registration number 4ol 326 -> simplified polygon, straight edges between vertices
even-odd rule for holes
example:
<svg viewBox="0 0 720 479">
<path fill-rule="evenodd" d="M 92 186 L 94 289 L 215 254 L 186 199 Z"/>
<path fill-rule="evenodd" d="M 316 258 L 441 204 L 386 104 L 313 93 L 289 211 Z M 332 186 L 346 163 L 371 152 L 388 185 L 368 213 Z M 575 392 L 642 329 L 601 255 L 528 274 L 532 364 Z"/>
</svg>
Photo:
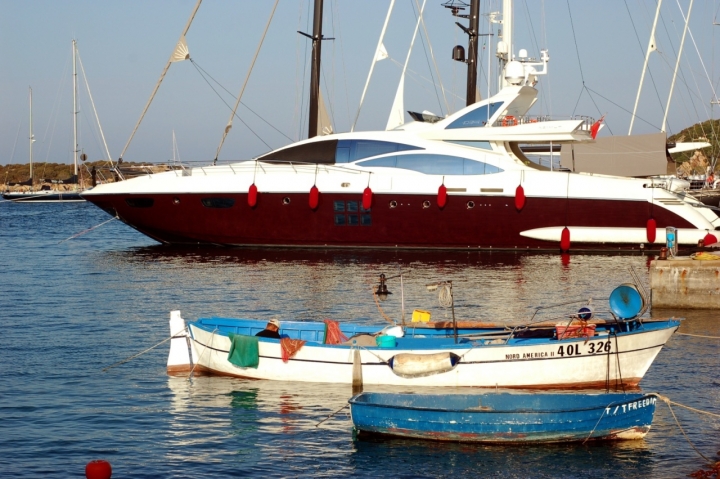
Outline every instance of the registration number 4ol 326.
<svg viewBox="0 0 720 479">
<path fill-rule="evenodd" d="M 587 343 L 588 350 L 584 353 L 580 349 L 581 344 L 574 344 L 562 345 L 558 347 L 557 355 L 563 357 L 566 355 L 571 356 L 577 356 L 585 354 L 590 354 L 611 353 L 611 340 L 605 341 L 591 341 Z"/>
</svg>

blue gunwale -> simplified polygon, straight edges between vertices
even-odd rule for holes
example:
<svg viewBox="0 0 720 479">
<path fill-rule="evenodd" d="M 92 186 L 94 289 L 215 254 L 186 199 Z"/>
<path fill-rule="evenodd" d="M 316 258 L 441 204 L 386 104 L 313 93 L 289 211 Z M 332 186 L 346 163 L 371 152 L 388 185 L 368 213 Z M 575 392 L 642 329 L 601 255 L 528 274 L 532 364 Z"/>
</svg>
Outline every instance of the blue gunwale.
<svg viewBox="0 0 720 479">
<path fill-rule="evenodd" d="M 455 344 L 452 329 L 440 329 L 414 328 L 411 323 L 405 329 L 405 336 L 397 339 L 397 347 L 384 349 L 411 349 L 416 350 L 445 348 L 468 349 L 479 346 L 486 347 L 529 346 L 547 344 L 571 344 L 575 341 L 585 341 L 585 338 L 575 338 L 559 341 L 554 338 L 512 338 L 507 341 L 492 343 L 493 335 L 481 339 L 466 337 L 481 334 L 495 333 L 499 336 L 507 336 L 511 330 L 503 328 L 458 329 L 459 339 Z M 230 333 L 254 336 L 258 332 L 264 329 L 267 323 L 265 320 L 238 318 L 208 317 L 189 323 L 208 332 L 215 332 L 226 336 Z M 301 339 L 313 344 L 343 348 L 355 347 L 349 344 L 331 345 L 324 345 L 325 323 L 317 321 L 281 321 L 280 333 L 294 339 Z M 611 328 L 615 331 L 623 329 L 616 334 L 624 336 L 648 331 L 665 329 L 669 327 L 679 326 L 680 322 L 674 319 L 663 321 L 652 321 L 640 322 L 635 320 L 615 323 L 599 324 L 596 331 L 601 334 L 593 339 L 607 338 L 607 333 Z M 341 323 L 341 330 L 348 338 L 358 334 L 376 334 L 389 325 L 368 325 L 352 323 Z M 268 338 L 259 338 L 265 342 L 276 342 L 279 340 Z"/>
</svg>

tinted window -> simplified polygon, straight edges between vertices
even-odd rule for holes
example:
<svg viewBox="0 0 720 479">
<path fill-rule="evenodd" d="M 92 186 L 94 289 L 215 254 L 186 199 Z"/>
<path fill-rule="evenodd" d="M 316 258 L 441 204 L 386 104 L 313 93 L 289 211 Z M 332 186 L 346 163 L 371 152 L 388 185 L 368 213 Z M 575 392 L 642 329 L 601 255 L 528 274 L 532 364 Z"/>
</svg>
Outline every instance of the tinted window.
<svg viewBox="0 0 720 479">
<path fill-rule="evenodd" d="M 319 141 L 293 146 L 283 149 L 271 152 L 258 158 L 258 161 L 272 161 L 291 162 L 312 163 L 331 164 L 335 162 L 336 148 L 339 140 L 328 140 L 324 141 Z"/>
<path fill-rule="evenodd" d="M 491 144 L 487 141 L 462 141 L 444 140 L 450 143 L 452 143 L 460 145 L 472 147 L 481 149 L 492 150 Z"/>
<path fill-rule="evenodd" d="M 421 154 L 415 154 L 392 156 L 369 160 L 358 163 L 359 166 L 366 167 L 393 167 L 411 170 L 426 174 L 443 175 L 479 175 L 497 173 L 504 171 L 497 167 L 482 162 L 464 158 L 446 155 L 428 154 Z"/>
<path fill-rule="evenodd" d="M 417 171 L 427 174 L 444 175 L 463 175 L 463 167 L 464 159 L 459 157 L 440 155 L 435 155 L 422 154 L 418 155 L 414 155 L 398 156 L 396 167 L 406 169 Z"/>
<path fill-rule="evenodd" d="M 370 140 L 341 140 L 337 142 L 337 146 L 335 159 L 336 163 L 344 163 L 353 162 L 362 159 L 400 151 L 417 150 L 423 149 L 415 146 L 391 142 Z"/>
<path fill-rule="evenodd" d="M 502 102 L 498 103 L 492 103 L 478 107 L 452 122 L 452 123 L 445 128 L 447 129 L 469 128 L 474 127 L 481 127 L 486 125 L 488 121 L 497 111 L 503 104 Z"/>
</svg>

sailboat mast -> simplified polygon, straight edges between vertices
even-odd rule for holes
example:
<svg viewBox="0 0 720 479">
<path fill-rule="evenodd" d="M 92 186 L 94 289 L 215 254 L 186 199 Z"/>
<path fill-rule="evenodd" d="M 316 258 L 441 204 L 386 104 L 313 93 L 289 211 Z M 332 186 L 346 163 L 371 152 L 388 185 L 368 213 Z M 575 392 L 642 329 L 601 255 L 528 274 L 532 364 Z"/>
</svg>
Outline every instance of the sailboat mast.
<svg viewBox="0 0 720 479">
<path fill-rule="evenodd" d="M 469 23 L 468 63 L 467 80 L 466 106 L 474 104 L 477 100 L 477 74 L 478 52 L 479 15 L 479 0 L 471 0 Z"/>
<path fill-rule="evenodd" d="M 308 138 L 317 137 L 319 109 L 318 105 L 319 101 L 320 83 L 320 68 L 321 54 L 322 30 L 323 0 L 315 0 L 312 42 L 312 58 L 311 71 L 310 94 L 310 100 Z"/>
<path fill-rule="evenodd" d="M 77 125 L 77 81 L 76 58 L 76 40 L 72 39 L 72 54 L 73 76 L 73 133 L 74 131 L 73 140 L 74 168 L 74 174 L 77 182 L 78 168 L 78 152 Z"/>
<path fill-rule="evenodd" d="M 30 176 L 31 184 L 34 184 L 33 177 L 33 150 L 34 136 L 33 132 L 32 109 L 32 89 L 33 88 L 29 87 L 29 160 Z"/>
</svg>

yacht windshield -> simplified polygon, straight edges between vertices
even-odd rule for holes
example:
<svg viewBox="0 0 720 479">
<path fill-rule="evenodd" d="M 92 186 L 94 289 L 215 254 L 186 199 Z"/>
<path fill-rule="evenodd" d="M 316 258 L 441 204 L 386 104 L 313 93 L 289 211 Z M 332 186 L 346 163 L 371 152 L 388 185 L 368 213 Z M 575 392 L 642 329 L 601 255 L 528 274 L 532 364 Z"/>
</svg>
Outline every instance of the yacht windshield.
<svg viewBox="0 0 720 479">
<path fill-rule="evenodd" d="M 424 174 L 439 175 L 480 175 L 498 173 L 502 172 L 503 170 L 495 166 L 483 162 L 460 157 L 445 155 L 420 153 L 418 154 L 394 155 L 368 160 L 357 163 L 361 167 L 384 167 L 397 168 L 416 171 Z"/>
</svg>

